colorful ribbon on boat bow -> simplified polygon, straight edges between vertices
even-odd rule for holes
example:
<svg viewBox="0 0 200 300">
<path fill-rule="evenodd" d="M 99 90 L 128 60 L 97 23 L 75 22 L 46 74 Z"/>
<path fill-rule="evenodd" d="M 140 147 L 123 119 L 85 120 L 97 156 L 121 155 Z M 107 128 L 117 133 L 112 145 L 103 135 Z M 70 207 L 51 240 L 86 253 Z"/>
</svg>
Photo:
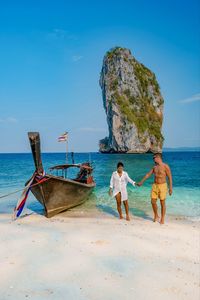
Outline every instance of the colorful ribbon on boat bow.
<svg viewBox="0 0 200 300">
<path fill-rule="evenodd" d="M 44 170 L 42 174 L 34 173 L 30 180 L 23 191 L 19 200 L 14 210 L 13 216 L 13 220 L 16 220 L 21 214 L 25 205 L 26 201 L 28 197 L 28 195 L 31 189 L 33 181 L 36 180 L 37 184 L 35 184 L 32 186 L 37 185 L 47 180 L 45 177 L 45 173 Z"/>
</svg>

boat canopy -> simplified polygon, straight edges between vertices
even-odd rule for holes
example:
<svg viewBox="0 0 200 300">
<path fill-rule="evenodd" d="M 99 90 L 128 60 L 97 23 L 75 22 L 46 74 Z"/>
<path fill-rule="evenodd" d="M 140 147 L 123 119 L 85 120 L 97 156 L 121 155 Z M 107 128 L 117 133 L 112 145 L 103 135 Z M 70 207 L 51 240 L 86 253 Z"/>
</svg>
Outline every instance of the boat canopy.
<svg viewBox="0 0 200 300">
<path fill-rule="evenodd" d="M 71 167 L 75 167 L 83 169 L 91 170 L 94 169 L 90 166 L 86 164 L 64 164 L 62 165 L 58 165 L 48 168 L 51 170 L 62 170 L 67 169 Z"/>
</svg>

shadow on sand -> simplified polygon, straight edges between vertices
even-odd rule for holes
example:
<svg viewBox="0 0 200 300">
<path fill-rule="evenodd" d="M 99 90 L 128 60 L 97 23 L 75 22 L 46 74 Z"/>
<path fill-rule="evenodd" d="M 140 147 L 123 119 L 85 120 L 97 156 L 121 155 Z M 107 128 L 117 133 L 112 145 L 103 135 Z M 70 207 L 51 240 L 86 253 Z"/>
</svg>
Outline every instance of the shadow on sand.
<svg viewBox="0 0 200 300">
<path fill-rule="evenodd" d="M 142 210 L 137 208 L 129 208 L 130 212 L 133 216 L 137 216 L 137 217 L 152 221 L 152 218 Z M 118 218 L 118 214 L 116 210 L 115 210 L 111 207 L 107 205 L 104 205 L 100 204 L 96 206 L 97 208 L 98 209 L 104 212 L 105 213 L 106 213 Z"/>
<path fill-rule="evenodd" d="M 129 209 L 130 211 L 133 216 L 138 216 L 136 217 L 142 218 L 148 220 L 152 220 L 150 221 L 154 220 L 147 214 L 142 210 L 137 208 L 131 208 Z"/>
<path fill-rule="evenodd" d="M 97 209 L 101 210 L 103 212 L 111 215 L 118 218 L 118 214 L 117 211 L 116 211 L 111 207 L 106 205 L 98 204 L 100 205 L 96 205 Z"/>
<path fill-rule="evenodd" d="M 45 216 L 45 212 L 43 206 L 38 202 L 34 203 L 30 203 L 27 207 L 28 209 L 32 211 L 32 212 L 37 214 L 40 215 Z"/>
</svg>

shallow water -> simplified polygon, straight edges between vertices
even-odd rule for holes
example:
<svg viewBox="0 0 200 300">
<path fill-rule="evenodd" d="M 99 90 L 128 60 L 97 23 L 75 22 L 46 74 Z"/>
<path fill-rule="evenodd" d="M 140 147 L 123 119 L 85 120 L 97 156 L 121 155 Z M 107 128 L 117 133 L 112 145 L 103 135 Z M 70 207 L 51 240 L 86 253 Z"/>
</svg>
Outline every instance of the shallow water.
<svg viewBox="0 0 200 300">
<path fill-rule="evenodd" d="M 115 200 L 108 196 L 109 181 L 112 173 L 115 170 L 117 161 L 122 161 L 128 174 L 133 180 L 138 181 L 148 172 L 153 165 L 152 154 L 137 155 L 123 154 L 75 153 L 75 163 L 92 160 L 94 168 L 94 175 L 97 185 L 92 196 L 88 202 L 81 206 L 81 210 L 96 209 L 107 214 L 116 215 Z M 167 152 L 163 154 L 163 159 L 170 165 L 173 176 L 173 184 L 174 188 L 172 196 L 167 198 L 167 210 L 168 214 L 196 218 L 200 217 L 200 152 Z M 11 192 L 17 189 L 23 188 L 24 184 L 31 176 L 34 170 L 34 166 L 31 154 L 0 154 L 0 195 Z M 149 218 L 149 212 L 151 211 L 150 196 L 151 185 L 153 181 L 153 176 L 140 188 L 136 187 L 128 186 L 130 210 L 132 214 L 146 218 Z M 42 155 L 44 167 L 47 173 L 50 166 L 57 164 L 61 164 L 65 162 L 65 153 L 46 153 Z M 0 211 L 6 213 L 11 213 L 21 193 L 1 199 L 0 200 Z M 39 213 L 42 212 L 40 205 L 31 194 L 27 201 L 27 208 L 35 211 Z M 69 173 L 68 176 L 74 176 Z"/>
</svg>

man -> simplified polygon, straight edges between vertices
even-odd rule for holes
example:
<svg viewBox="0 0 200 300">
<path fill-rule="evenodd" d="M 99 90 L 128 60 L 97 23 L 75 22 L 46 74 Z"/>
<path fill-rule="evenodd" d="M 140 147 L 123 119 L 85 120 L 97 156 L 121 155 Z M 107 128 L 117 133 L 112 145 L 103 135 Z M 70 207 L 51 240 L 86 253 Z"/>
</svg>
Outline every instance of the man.
<svg viewBox="0 0 200 300">
<path fill-rule="evenodd" d="M 172 176 L 170 168 L 167 164 L 163 163 L 162 158 L 162 154 L 158 153 L 155 153 L 153 157 L 155 164 L 155 165 L 144 177 L 139 183 L 136 183 L 136 185 L 141 186 L 147 178 L 148 179 L 153 173 L 154 175 L 154 183 L 152 187 L 151 196 L 151 201 L 154 214 L 154 222 L 159 221 L 159 219 L 157 207 L 157 201 L 158 197 L 160 199 L 161 209 L 161 217 L 160 224 L 164 224 L 165 219 L 166 207 L 165 202 L 167 194 L 168 186 L 167 187 L 166 177 L 168 177 L 169 183 L 169 194 L 171 197 L 172 193 Z"/>
</svg>

